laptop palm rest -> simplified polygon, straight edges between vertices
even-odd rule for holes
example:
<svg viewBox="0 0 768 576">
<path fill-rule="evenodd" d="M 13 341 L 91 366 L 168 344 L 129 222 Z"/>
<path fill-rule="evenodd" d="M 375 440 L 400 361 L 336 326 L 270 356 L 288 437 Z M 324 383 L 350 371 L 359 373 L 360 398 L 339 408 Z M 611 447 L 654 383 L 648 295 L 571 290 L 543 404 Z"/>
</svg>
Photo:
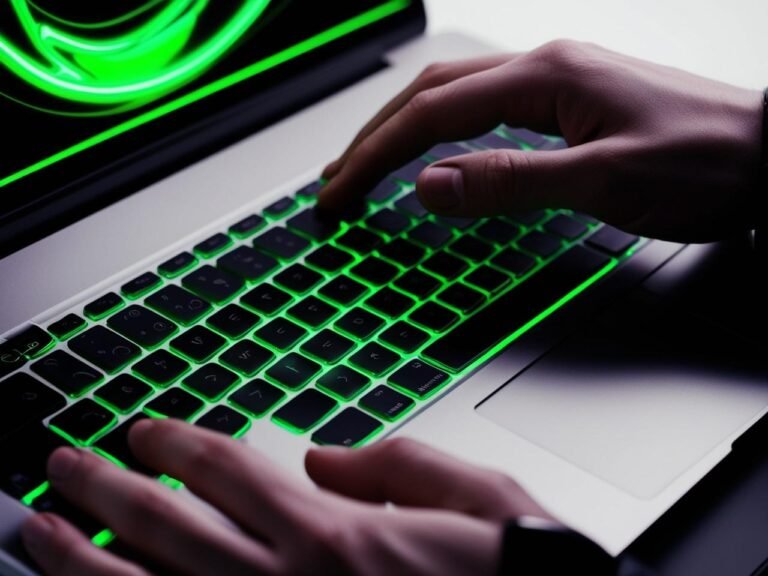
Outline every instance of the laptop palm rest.
<svg viewBox="0 0 768 576">
<path fill-rule="evenodd" d="M 638 498 L 652 498 L 731 435 L 736 433 L 768 405 L 768 386 L 765 363 L 758 349 L 727 330 L 666 305 L 660 298 L 639 290 L 602 314 L 588 328 L 572 336 L 478 406 L 477 411 L 486 418 Z"/>
</svg>

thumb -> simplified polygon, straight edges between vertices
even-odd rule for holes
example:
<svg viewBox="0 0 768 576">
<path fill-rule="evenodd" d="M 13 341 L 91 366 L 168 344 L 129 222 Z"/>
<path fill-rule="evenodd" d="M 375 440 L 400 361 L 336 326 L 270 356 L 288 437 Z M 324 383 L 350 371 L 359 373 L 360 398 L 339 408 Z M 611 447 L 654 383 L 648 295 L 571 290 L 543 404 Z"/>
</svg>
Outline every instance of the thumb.
<svg viewBox="0 0 768 576">
<path fill-rule="evenodd" d="M 453 510 L 484 518 L 501 519 L 524 515 L 550 516 L 530 498 L 516 482 L 502 474 L 465 463 L 420 443 L 408 439 L 398 438 L 377 443 L 360 449 L 332 448 L 313 449 L 308 452 L 305 463 L 309 476 L 320 486 L 343 495 L 360 500 L 376 502 L 391 502 L 399 505 Z"/>
<path fill-rule="evenodd" d="M 515 213 L 544 208 L 567 208 L 588 212 L 592 208 L 590 200 L 594 196 L 600 174 L 595 168 L 594 154 L 589 144 L 570 148 L 548 151 L 528 151 L 501 149 L 473 153 L 450 158 L 432 165 L 423 171 L 417 182 L 417 193 L 423 205 L 434 212 L 443 215 L 476 217 Z"/>
</svg>

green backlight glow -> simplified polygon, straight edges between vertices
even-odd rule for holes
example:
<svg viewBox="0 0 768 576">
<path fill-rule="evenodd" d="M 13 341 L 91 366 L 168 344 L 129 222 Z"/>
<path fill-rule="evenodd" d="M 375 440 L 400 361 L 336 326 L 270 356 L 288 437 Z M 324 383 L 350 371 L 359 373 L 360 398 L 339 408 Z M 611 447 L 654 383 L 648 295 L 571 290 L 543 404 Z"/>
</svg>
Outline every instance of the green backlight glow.
<svg viewBox="0 0 768 576">
<path fill-rule="evenodd" d="M 373 8 L 229 75 L 186 94 L 119 124 L 1 179 L 0 188 L 84 151 L 119 135 L 127 132 L 274 68 L 308 53 L 403 10 L 410 5 L 410 0 L 391 0 Z M 10 43 L 0 35 L 0 62 L 10 67 L 13 61 L 12 70 L 35 82 L 39 79 L 10 55 L 18 53 L 9 50 Z M 231 20 L 230 36 L 240 29 L 234 23 L 243 26 L 244 22 L 254 22 L 246 16 L 253 14 L 257 7 L 266 8 L 267 0 L 248 2 L 241 10 L 239 18 Z M 157 76 L 154 82 L 134 83 L 134 98 L 139 94 L 151 94 L 152 86 L 157 86 Z M 120 92 L 86 91 L 89 97 L 99 98 L 104 97 L 106 102 Z M 177 81 L 167 77 L 166 91 L 179 85 Z M 181 72 L 177 66 L 175 78 L 180 78 Z M 225 42 L 221 40 L 219 45 L 224 46 Z M 23 4 L 22 0 L 13 1 Z M 232 42 L 238 38 L 233 36 Z"/>
<path fill-rule="evenodd" d="M 47 480 L 33 490 L 26 494 L 21 500 L 22 503 L 27 506 L 31 506 L 36 499 L 48 490 L 50 485 Z"/>
<path fill-rule="evenodd" d="M 116 538 L 115 533 L 108 529 L 104 529 L 96 534 L 91 540 L 94 545 L 98 547 L 103 548 L 112 542 Z"/>
</svg>

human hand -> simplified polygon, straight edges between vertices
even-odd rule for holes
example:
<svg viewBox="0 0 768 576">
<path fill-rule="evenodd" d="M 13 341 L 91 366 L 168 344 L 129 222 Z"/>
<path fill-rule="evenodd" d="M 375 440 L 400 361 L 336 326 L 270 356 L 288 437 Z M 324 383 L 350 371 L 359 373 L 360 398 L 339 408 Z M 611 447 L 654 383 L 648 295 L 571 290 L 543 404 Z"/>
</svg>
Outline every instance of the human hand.
<svg viewBox="0 0 768 576">
<path fill-rule="evenodd" d="M 309 451 L 305 467 L 320 489 L 303 483 L 246 446 L 217 434 L 174 420 L 145 420 L 134 425 L 128 437 L 133 450 L 145 464 L 184 482 L 187 488 L 231 519 L 241 530 L 223 525 L 162 484 L 116 466 L 88 452 L 69 448 L 57 450 L 49 461 L 50 482 L 64 496 L 112 529 L 119 539 L 171 573 L 197 575 L 281 575 L 298 574 L 433 575 L 494 574 L 499 560 L 502 521 L 524 514 L 550 518 L 515 482 L 501 474 L 465 464 L 423 445 L 403 439 L 385 441 L 362 449 L 326 448 Z M 31 517 L 21 531 L 27 549 L 46 574 L 69 576 L 146 576 L 146 570 L 95 546 L 65 520 L 48 513 Z M 397 508 L 385 507 L 384 502 L 396 503 Z"/>
<path fill-rule="evenodd" d="M 440 142 L 469 139 L 504 123 L 563 136 L 570 148 L 554 151 L 497 150 L 474 153 L 438 161 L 420 175 L 416 188 L 423 205 L 438 214 L 454 216 L 486 216 L 544 208 L 569 208 L 591 214 L 606 222 L 633 233 L 677 241 L 698 242 L 714 240 L 754 227 L 766 204 L 758 195 L 757 174 L 760 161 L 762 101 L 761 94 L 608 51 L 595 45 L 556 40 L 529 53 L 484 60 L 432 65 L 367 125 L 340 158 L 328 166 L 322 175 L 331 181 L 320 194 L 320 207 L 330 212 L 337 211 L 362 190 L 371 190 L 385 175 Z"/>
</svg>

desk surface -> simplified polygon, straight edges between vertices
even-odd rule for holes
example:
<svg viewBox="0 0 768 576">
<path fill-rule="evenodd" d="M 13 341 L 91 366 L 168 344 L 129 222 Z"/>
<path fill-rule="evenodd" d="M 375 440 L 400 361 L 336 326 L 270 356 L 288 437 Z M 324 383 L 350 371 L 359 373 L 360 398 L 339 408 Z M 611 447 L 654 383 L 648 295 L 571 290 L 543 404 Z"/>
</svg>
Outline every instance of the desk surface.
<svg viewBox="0 0 768 576">
<path fill-rule="evenodd" d="M 768 3 L 764 0 L 490 0 L 426 0 L 431 32 L 462 31 L 509 50 L 528 50 L 555 38 L 570 38 L 594 42 L 615 50 L 654 61 L 684 68 L 693 72 L 748 87 L 763 89 L 768 83 Z"/>
</svg>

